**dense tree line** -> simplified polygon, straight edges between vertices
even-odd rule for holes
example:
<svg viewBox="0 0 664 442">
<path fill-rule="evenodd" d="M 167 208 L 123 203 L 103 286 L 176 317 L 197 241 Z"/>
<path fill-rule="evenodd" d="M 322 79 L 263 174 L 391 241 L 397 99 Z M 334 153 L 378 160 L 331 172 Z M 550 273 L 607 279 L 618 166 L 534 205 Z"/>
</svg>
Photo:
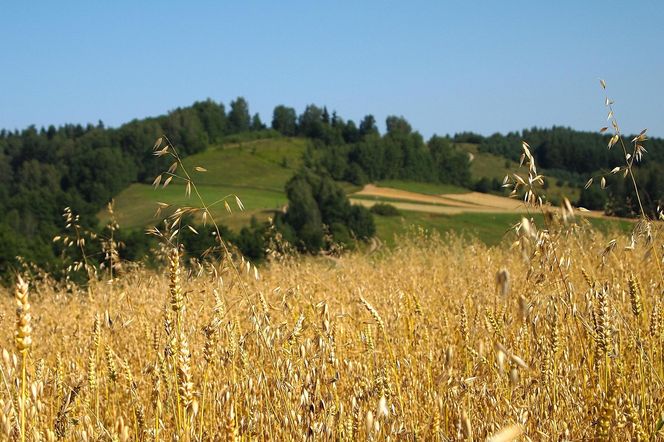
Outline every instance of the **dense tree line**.
<svg viewBox="0 0 664 442">
<path fill-rule="evenodd" d="M 455 148 L 448 137 L 433 136 L 426 144 L 421 135 L 414 131 L 405 118 L 394 116 L 386 117 L 386 133 L 381 136 L 373 116 L 367 114 L 357 126 L 353 121 L 345 121 L 334 113 L 330 116 L 326 108 L 309 105 L 296 121 L 294 109 L 278 106 L 274 111 L 272 127 L 285 135 L 295 133 L 315 140 L 306 158 L 309 165 L 313 168 L 326 171 L 334 180 L 351 182 L 360 185 L 370 182 L 388 179 L 398 179 L 456 184 L 462 186 L 471 186 L 471 181 L 469 157 L 466 153 Z"/>
<path fill-rule="evenodd" d="M 454 183 L 468 186 L 470 177 L 466 155 L 454 149 L 448 138 L 434 137 L 426 143 L 403 117 L 388 117 L 386 134 L 380 135 L 374 116 L 368 115 L 357 124 L 321 107 L 309 104 L 300 115 L 293 108 L 282 105 L 275 106 L 269 130 L 258 114 L 251 115 L 248 102 L 239 96 L 228 105 L 208 100 L 155 117 L 132 121 L 117 128 L 107 128 L 100 122 L 96 125 L 68 125 L 44 128 L 29 127 L 21 131 L 0 130 L 0 209 L 4 215 L 0 223 L 0 274 L 6 273 L 15 263 L 15 256 L 20 255 L 43 266 L 53 263 L 62 250 L 50 240 L 63 228 L 62 210 L 66 207 L 81 215 L 81 222 L 89 229 L 97 228 L 95 214 L 116 194 L 133 182 L 149 182 L 167 167 L 164 159 L 154 158 L 150 148 L 158 137 L 166 135 L 183 156 L 203 151 L 208 145 L 225 141 L 278 135 L 307 137 L 313 141 L 306 159 L 310 169 L 322 177 L 323 190 L 327 188 L 329 179 L 350 181 L 359 184 L 375 180 L 395 178 Z M 323 201 L 321 222 L 331 230 L 330 235 L 346 240 L 366 236 L 367 229 L 359 227 L 366 214 L 343 204 L 339 207 L 341 220 L 331 216 Z M 316 249 L 315 240 L 302 241 L 298 232 L 304 232 L 293 214 L 283 220 L 287 235 L 294 235 L 305 250 Z M 133 249 L 142 250 L 147 246 L 132 236 L 125 253 L 134 256 Z M 249 246 L 249 233 L 245 232 L 237 241 L 255 250 L 255 241 Z M 320 190 L 311 178 L 313 172 L 308 171 L 309 183 L 314 194 Z M 294 193 L 300 181 L 294 180 L 287 192 Z"/>
<path fill-rule="evenodd" d="M 478 150 L 502 156 L 518 162 L 521 152 L 521 140 L 528 142 L 540 168 L 546 170 L 548 175 L 555 179 L 562 180 L 581 188 L 592 175 L 597 178 L 593 187 L 583 190 L 578 205 L 591 209 L 604 210 L 608 213 L 621 216 L 628 216 L 639 212 L 636 195 L 631 184 L 624 182 L 621 175 L 610 175 L 609 171 L 625 164 L 623 149 L 619 144 L 608 150 L 608 145 L 611 135 L 589 132 L 578 131 L 568 128 L 555 126 L 550 129 L 536 128 L 505 134 L 496 134 L 486 137 L 470 133 L 458 134 L 454 140 L 460 142 L 478 142 Z M 664 166 L 664 138 L 650 138 L 643 143 L 647 151 L 641 162 L 635 164 L 635 172 L 644 209 L 649 215 L 654 216 L 657 207 L 664 202 L 664 182 L 660 176 Z M 602 175 L 606 175 L 607 183 L 606 189 L 598 189 L 598 184 Z M 628 152 L 632 151 L 631 141 L 634 136 L 623 137 Z"/>
<path fill-rule="evenodd" d="M 329 246 L 326 242 L 326 234 L 330 236 L 333 243 L 339 243 L 350 246 L 354 240 L 365 240 L 373 236 L 375 232 L 375 227 L 372 215 L 364 206 L 351 205 L 343 189 L 327 174 L 314 173 L 311 169 L 303 168 L 286 184 L 286 191 L 288 199 L 288 208 L 286 212 L 277 216 L 275 220 L 275 225 L 283 234 L 285 239 L 303 251 L 308 252 L 315 252 Z"/>
<path fill-rule="evenodd" d="M 602 210 L 608 214 L 623 217 L 635 217 L 641 215 L 641 208 L 639 204 L 639 199 L 646 215 L 657 218 L 657 208 L 664 206 L 664 179 L 661 175 L 664 167 L 661 163 L 650 162 L 640 167 L 635 167 L 634 171 L 639 193 L 638 198 L 630 178 L 624 178 L 622 173 L 616 174 L 609 174 L 605 176 L 606 184 L 603 190 L 596 179 L 594 185 L 582 190 L 578 205 L 589 209 Z"/>
</svg>

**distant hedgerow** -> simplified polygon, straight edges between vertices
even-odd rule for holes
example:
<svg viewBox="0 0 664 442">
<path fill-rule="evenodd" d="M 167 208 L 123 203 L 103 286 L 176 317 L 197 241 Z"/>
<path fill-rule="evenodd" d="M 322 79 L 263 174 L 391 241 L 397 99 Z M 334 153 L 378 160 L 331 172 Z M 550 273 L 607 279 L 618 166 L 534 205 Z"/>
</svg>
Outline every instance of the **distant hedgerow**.
<svg viewBox="0 0 664 442">
<path fill-rule="evenodd" d="M 382 216 L 398 216 L 402 213 L 393 205 L 388 203 L 377 203 L 370 208 L 370 211 L 374 214 Z"/>
</svg>

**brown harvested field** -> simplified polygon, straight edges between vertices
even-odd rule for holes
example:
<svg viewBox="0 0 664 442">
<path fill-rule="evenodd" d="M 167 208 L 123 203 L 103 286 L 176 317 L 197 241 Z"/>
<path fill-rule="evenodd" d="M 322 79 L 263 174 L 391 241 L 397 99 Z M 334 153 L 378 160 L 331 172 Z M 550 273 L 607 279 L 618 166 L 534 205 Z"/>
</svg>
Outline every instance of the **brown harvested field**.
<svg viewBox="0 0 664 442">
<path fill-rule="evenodd" d="M 521 209 L 523 206 L 522 201 L 517 199 L 504 197 L 495 195 L 476 192 L 470 192 L 466 194 L 454 195 L 446 195 L 445 197 L 452 200 L 458 200 L 480 206 L 489 207 L 510 211 L 515 211 Z"/>
<path fill-rule="evenodd" d="M 402 210 L 444 214 L 457 214 L 467 212 L 498 213 L 527 213 L 521 200 L 499 196 L 469 191 L 468 193 L 456 194 L 429 195 L 386 187 L 378 187 L 369 183 L 362 190 L 351 195 L 351 201 L 355 204 L 360 204 L 366 207 L 370 207 L 380 201 L 352 198 L 352 195 L 360 195 L 366 197 L 374 197 L 401 200 L 389 203 Z M 583 216 L 595 218 L 602 218 L 606 216 L 600 211 L 584 211 Z"/>
<path fill-rule="evenodd" d="M 451 206 L 441 205 L 435 205 L 430 203 L 404 202 L 393 202 L 389 201 L 390 204 L 401 210 L 419 212 L 424 212 L 428 213 L 453 215 L 470 212 L 483 213 L 514 213 L 527 212 L 523 209 L 507 210 L 479 206 L 475 207 L 470 206 L 466 207 Z M 358 204 L 369 208 L 382 201 L 375 201 L 363 199 L 351 199 L 352 204 Z"/>
<path fill-rule="evenodd" d="M 447 195 L 430 195 L 413 192 L 387 187 L 378 187 L 372 184 L 368 184 L 360 191 L 352 195 L 376 196 L 377 197 L 412 201 L 415 203 L 436 204 L 454 207 L 466 208 L 473 207 L 473 205 L 463 201 L 459 201 L 447 198 Z M 455 196 L 463 196 L 463 194 Z"/>
</svg>

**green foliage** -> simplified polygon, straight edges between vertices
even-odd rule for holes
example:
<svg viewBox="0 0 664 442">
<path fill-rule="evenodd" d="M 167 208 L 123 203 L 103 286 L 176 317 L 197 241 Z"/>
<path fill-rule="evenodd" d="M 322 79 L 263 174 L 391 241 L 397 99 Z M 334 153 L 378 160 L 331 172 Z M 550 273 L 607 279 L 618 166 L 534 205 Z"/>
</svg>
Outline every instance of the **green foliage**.
<svg viewBox="0 0 664 442">
<path fill-rule="evenodd" d="M 367 116 L 360 125 L 360 131 L 352 137 L 359 140 L 351 143 L 344 141 L 344 131 L 336 136 L 327 135 L 318 143 L 312 144 L 315 148 L 309 155 L 309 166 L 327 171 L 335 180 L 351 182 L 358 185 L 381 180 L 392 180 L 396 179 L 435 183 L 447 183 L 467 187 L 471 184 L 470 165 L 467 153 L 455 148 L 448 139 L 434 136 L 426 144 L 419 133 L 413 132 L 409 123 L 403 117 L 389 116 L 386 121 L 387 132 L 384 136 L 379 135 L 372 116 Z"/>
<path fill-rule="evenodd" d="M 377 203 L 370 208 L 370 212 L 377 215 L 384 216 L 400 216 L 400 211 L 396 207 L 391 204 L 387 203 Z"/>
<path fill-rule="evenodd" d="M 501 182 L 494 178 L 490 179 L 486 177 L 483 177 L 474 183 L 473 189 L 477 192 L 486 193 L 502 193 L 502 187 Z M 547 188 L 548 181 L 545 181 L 544 188 Z"/>
<path fill-rule="evenodd" d="M 266 129 L 258 114 L 250 115 L 248 102 L 240 96 L 226 107 L 209 99 L 158 117 L 132 121 L 117 128 L 106 128 L 103 123 L 42 128 L 29 127 L 21 131 L 0 130 L 0 237 L 4 248 L 0 253 L 0 275 L 7 275 L 17 262 L 16 254 L 43 267 L 52 269 L 61 250 L 51 239 L 63 229 L 62 210 L 66 206 L 81 215 L 81 223 L 88 231 L 97 229 L 95 216 L 110 198 L 120 195 L 117 209 L 121 224 L 139 227 L 151 223 L 155 199 L 178 205 L 188 205 L 183 186 L 174 184 L 157 194 L 149 186 L 156 175 L 169 168 L 166 158 L 154 158 L 151 148 L 158 137 L 165 135 L 178 149 L 188 168 L 204 165 L 211 172 L 195 176 L 205 200 L 212 202 L 231 194 L 239 194 L 249 211 L 241 217 L 225 215 L 222 203 L 213 207 L 214 218 L 233 227 L 237 246 L 256 259 L 261 259 L 262 223 L 245 227 L 251 214 L 265 220 L 265 210 L 278 210 L 289 200 L 288 212 L 274 221 L 287 239 L 300 245 L 302 250 L 313 251 L 325 246 L 327 232 L 338 242 L 347 243 L 373 235 L 375 229 L 370 211 L 360 207 L 352 207 L 333 180 L 361 186 L 369 182 L 406 183 L 409 187 L 418 186 L 468 188 L 476 184 L 478 190 L 498 191 L 504 169 L 518 159 L 521 139 L 528 140 L 540 166 L 549 177 L 580 188 L 589 175 L 603 175 L 623 161 L 620 149 L 607 150 L 608 137 L 564 128 L 534 129 L 487 137 L 471 133 L 456 134 L 453 138 L 435 136 L 426 142 L 402 116 L 387 117 L 385 133 L 381 135 L 372 114 L 357 122 L 347 121 L 324 107 L 309 104 L 299 117 L 293 108 L 281 105 L 274 108 L 270 129 Z M 647 143 L 648 153 L 636 169 L 641 199 L 649 216 L 664 200 L 664 184 L 659 172 L 664 162 L 664 139 L 650 139 Z M 607 188 L 602 191 L 593 187 L 581 195 L 580 203 L 590 208 L 604 207 L 607 213 L 629 217 L 638 211 L 637 195 L 618 175 L 607 175 Z M 135 231 L 124 233 L 127 246 L 122 252 L 128 259 L 139 259 L 152 246 Z M 474 143 L 472 153 L 492 157 L 482 174 L 478 173 L 480 161 L 470 161 L 467 147 Z M 310 169 L 288 181 L 303 163 Z M 486 180 L 472 181 L 471 173 Z"/>
<path fill-rule="evenodd" d="M 664 206 L 664 181 L 661 176 L 662 165 L 651 162 L 642 167 L 634 169 L 635 177 L 639 190 L 638 197 L 629 179 L 624 179 L 622 174 L 610 175 L 606 176 L 606 189 L 602 190 L 597 189 L 598 183 L 593 184 L 589 190 L 603 192 L 606 196 L 605 213 L 622 217 L 635 217 L 640 215 L 639 197 L 647 215 L 655 218 L 657 215 L 656 208 Z"/>
<path fill-rule="evenodd" d="M 348 238 L 367 239 L 374 235 L 375 227 L 371 213 L 364 207 L 351 205 L 343 189 L 327 175 L 320 176 L 305 168 L 298 172 L 286 185 L 286 192 L 288 199 L 288 208 L 286 213 L 278 218 L 277 227 L 281 226 L 284 237 L 288 239 L 303 251 L 312 252 L 320 250 L 325 244 L 325 231 L 327 225 L 335 241 L 348 243 Z"/>
<path fill-rule="evenodd" d="M 198 117 L 210 143 L 214 143 L 219 142 L 224 135 L 228 132 L 228 121 L 225 110 L 225 106 L 221 103 L 216 103 L 209 99 L 205 101 L 195 103 L 192 107 L 196 112 Z"/>
<path fill-rule="evenodd" d="M 615 167 L 624 166 L 624 154 L 620 146 L 614 146 L 610 151 L 607 147 L 611 135 L 578 131 L 568 128 L 555 126 L 549 129 L 534 128 L 520 132 L 512 132 L 505 135 L 495 134 L 482 140 L 478 147 L 479 152 L 492 153 L 518 162 L 521 151 L 521 140 L 528 142 L 540 168 L 559 182 L 567 182 L 580 189 L 590 176 L 605 175 Z M 643 206 L 648 215 L 655 216 L 657 206 L 664 201 L 664 184 L 656 171 L 664 167 L 664 138 L 649 138 L 644 145 L 649 151 L 635 168 Z M 610 175 L 607 179 L 610 185 L 606 190 L 606 208 L 608 213 L 623 216 L 630 216 L 639 212 L 636 194 L 630 186 L 624 186 L 622 177 Z M 603 199 L 596 190 L 589 190 L 582 193 L 579 204 L 585 207 L 604 208 Z M 627 144 L 633 136 L 625 136 L 624 139 Z"/>
<path fill-rule="evenodd" d="M 312 178 L 311 176 L 297 175 L 286 185 L 286 191 L 289 203 L 288 209 L 285 218 L 285 222 L 291 226 L 296 236 L 299 240 L 298 246 L 305 251 L 317 251 L 323 246 L 323 229 L 321 212 L 314 196 L 314 190 L 308 178 Z"/>
<path fill-rule="evenodd" d="M 251 130 L 254 131 L 261 131 L 265 129 L 266 129 L 266 127 L 263 123 L 258 113 L 257 113 L 252 117 L 251 126 Z"/>
<path fill-rule="evenodd" d="M 604 210 L 606 206 L 607 200 L 607 193 L 604 191 L 596 187 L 592 187 L 587 189 L 582 190 L 580 197 L 577 203 L 578 206 L 583 207 L 590 210 Z"/>
<path fill-rule="evenodd" d="M 358 205 L 351 206 L 346 220 L 346 224 L 350 232 L 357 238 L 361 240 L 366 240 L 375 235 L 376 231 L 375 224 L 371 212 L 365 207 Z"/>
<path fill-rule="evenodd" d="M 412 128 L 410 124 L 406 120 L 403 116 L 398 117 L 396 116 L 388 116 L 386 120 L 386 128 L 388 134 L 402 134 L 407 135 L 412 132 Z"/>
<path fill-rule="evenodd" d="M 0 275 L 5 278 L 9 277 L 10 273 L 14 272 L 18 269 L 19 263 L 16 256 L 24 255 L 28 247 L 24 238 L 16 233 L 11 227 L 6 224 L 0 224 L 0 243 L 3 247 L 0 247 Z"/>
<path fill-rule="evenodd" d="M 268 224 L 266 223 L 259 224 L 253 217 L 250 227 L 244 227 L 240 230 L 239 234 L 232 237 L 231 241 L 241 252 L 248 259 L 255 263 L 263 261 L 265 258 L 266 246 L 266 240 L 268 229 Z"/>
<path fill-rule="evenodd" d="M 280 133 L 272 129 L 265 129 L 253 130 L 249 132 L 245 132 L 232 134 L 224 136 L 221 140 L 219 144 L 223 145 L 248 143 L 254 141 L 264 140 L 269 139 L 278 138 L 282 137 Z"/>
<path fill-rule="evenodd" d="M 251 127 L 251 119 L 249 111 L 249 106 L 246 100 L 242 97 L 239 97 L 230 103 L 231 110 L 230 110 L 228 118 L 232 132 L 247 132 Z"/>
<path fill-rule="evenodd" d="M 245 257 L 249 259 L 254 263 L 258 263 L 264 260 L 265 256 L 266 240 L 268 225 L 267 223 L 259 223 L 256 219 L 252 219 L 250 225 L 242 228 L 237 234 L 221 223 L 218 225 L 221 236 L 224 240 L 231 248 L 235 248 Z M 195 233 L 188 229 L 181 229 L 177 239 L 183 246 L 184 250 L 190 258 L 199 258 L 214 249 L 211 247 L 217 244 L 216 237 L 216 229 L 211 226 L 205 226 L 197 225 Z M 194 220 L 190 218 L 182 220 L 182 224 L 193 224 Z"/>
<path fill-rule="evenodd" d="M 154 237 L 145 234 L 144 229 L 118 229 L 115 233 L 115 237 L 116 241 L 123 243 L 124 247 L 119 252 L 119 256 L 122 260 L 134 262 L 137 262 L 150 255 L 150 251 L 156 247 L 157 243 Z"/>
<path fill-rule="evenodd" d="M 297 117 L 295 109 L 281 105 L 279 105 L 274 108 L 271 127 L 275 130 L 286 136 L 294 136 L 297 132 Z"/>
<path fill-rule="evenodd" d="M 462 132 L 454 135 L 453 139 L 454 143 L 462 143 L 479 144 L 483 142 L 484 138 L 482 135 L 471 132 Z"/>
<path fill-rule="evenodd" d="M 359 137 L 363 138 L 374 135 L 378 135 L 379 133 L 378 129 L 376 125 L 376 121 L 373 115 L 366 115 L 360 123 L 359 130 Z"/>
<path fill-rule="evenodd" d="M 486 177 L 482 177 L 475 183 L 474 187 L 473 187 L 475 191 L 483 193 L 488 193 L 491 189 L 491 181 Z"/>
<path fill-rule="evenodd" d="M 323 138 L 325 128 L 325 124 L 323 120 L 323 110 L 312 104 L 307 106 L 298 121 L 301 134 L 307 137 L 317 139 Z"/>
<path fill-rule="evenodd" d="M 471 182 L 470 163 L 467 153 L 455 149 L 448 138 L 434 136 L 429 140 L 428 145 L 429 151 L 436 168 L 438 182 L 453 184 L 465 187 L 469 186 Z"/>
</svg>

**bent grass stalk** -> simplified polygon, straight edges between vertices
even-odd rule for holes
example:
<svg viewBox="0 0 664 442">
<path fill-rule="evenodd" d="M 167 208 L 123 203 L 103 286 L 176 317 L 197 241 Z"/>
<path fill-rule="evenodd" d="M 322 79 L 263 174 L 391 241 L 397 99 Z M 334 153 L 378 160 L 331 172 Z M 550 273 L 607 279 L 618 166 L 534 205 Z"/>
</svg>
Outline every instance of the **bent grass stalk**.
<svg viewBox="0 0 664 442">
<path fill-rule="evenodd" d="M 614 102 L 606 94 L 605 99 L 605 103 L 609 110 L 608 118 L 611 122 L 614 131 L 614 135 L 609 143 L 609 149 L 618 141 L 621 146 L 626 169 L 631 181 L 637 200 L 639 206 L 640 216 L 643 222 L 651 223 L 644 209 L 636 179 L 634 175 L 633 168 L 634 161 L 638 161 L 645 151 L 638 143 L 647 140 L 645 134 L 647 130 L 643 130 L 633 141 L 634 147 L 633 153 L 629 154 L 614 111 L 613 106 Z M 656 235 L 653 239 L 652 251 L 657 268 L 657 274 L 663 287 L 664 285 L 664 274 L 662 271 L 657 242 Z M 601 88 L 606 92 L 606 81 L 600 80 Z"/>
<path fill-rule="evenodd" d="M 20 436 L 22 442 L 26 441 L 26 416 L 25 416 L 27 400 L 26 387 L 27 355 L 32 343 L 32 330 L 31 323 L 30 306 L 28 298 L 28 285 L 19 274 L 17 281 L 15 291 L 15 295 L 17 306 L 16 313 L 17 319 L 16 323 L 15 340 L 16 349 L 21 356 L 21 395 L 19 403 L 20 413 Z"/>
</svg>

